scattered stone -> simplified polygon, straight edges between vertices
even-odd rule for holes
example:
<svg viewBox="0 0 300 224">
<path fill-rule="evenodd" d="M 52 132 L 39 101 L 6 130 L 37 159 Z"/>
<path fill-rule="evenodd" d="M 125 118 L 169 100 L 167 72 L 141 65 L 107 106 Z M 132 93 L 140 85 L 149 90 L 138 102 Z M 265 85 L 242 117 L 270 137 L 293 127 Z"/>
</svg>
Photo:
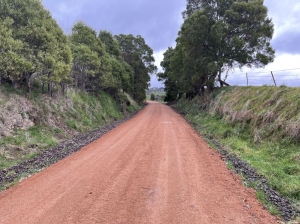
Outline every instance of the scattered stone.
<svg viewBox="0 0 300 224">
<path fill-rule="evenodd" d="M 6 137 L 12 137 L 13 136 L 10 131 L 6 130 L 2 130 L 2 132 L 0 134 L 1 136 Z"/>
<path fill-rule="evenodd" d="M 18 128 L 22 128 L 23 126 L 23 122 L 22 121 L 18 121 L 15 123 L 15 127 Z"/>
<path fill-rule="evenodd" d="M 28 129 L 31 127 L 33 127 L 35 125 L 34 122 L 29 119 L 25 118 L 23 121 L 23 129 L 27 130 Z"/>
</svg>

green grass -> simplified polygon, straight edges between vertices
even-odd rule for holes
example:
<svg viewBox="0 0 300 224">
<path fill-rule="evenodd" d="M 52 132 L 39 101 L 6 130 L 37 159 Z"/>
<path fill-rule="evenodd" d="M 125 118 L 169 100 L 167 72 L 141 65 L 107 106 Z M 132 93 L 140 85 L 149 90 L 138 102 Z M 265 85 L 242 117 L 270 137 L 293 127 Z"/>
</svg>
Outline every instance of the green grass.
<svg viewBox="0 0 300 224">
<path fill-rule="evenodd" d="M 37 94 L 37 92 L 33 92 L 30 98 L 30 111 L 23 111 L 22 107 L 17 104 L 25 94 L 23 90 L 17 90 L 9 86 L 0 86 L 1 99 L 0 100 L 0 108 L 2 105 L 2 110 L 12 111 L 21 113 L 23 117 L 29 115 L 30 119 L 35 121 L 35 126 L 25 130 L 15 129 L 12 137 L 0 137 L 0 169 L 7 168 L 23 161 L 34 157 L 42 150 L 55 146 L 61 141 L 71 138 L 74 134 L 91 131 L 99 128 L 115 120 L 123 117 L 122 109 L 110 95 L 100 92 L 96 95 L 86 93 L 81 91 L 69 90 L 65 98 L 61 96 L 52 98 L 46 95 Z M 130 106 L 126 106 L 125 110 L 132 112 L 140 108 L 132 99 L 128 99 L 132 102 Z M 130 97 L 127 95 L 123 94 L 126 99 Z M 25 100 L 23 103 L 27 103 Z"/>
<path fill-rule="evenodd" d="M 271 214 L 276 216 L 280 214 L 279 213 L 277 209 L 274 205 L 270 203 L 266 197 L 266 196 L 263 191 L 259 190 L 257 191 L 256 192 L 256 196 L 259 201 L 263 204 L 264 204 Z"/>
<path fill-rule="evenodd" d="M 13 166 L 15 164 L 14 160 L 10 159 L 5 157 L 5 155 L 0 155 L 0 169 L 2 169 Z"/>
<path fill-rule="evenodd" d="M 288 198 L 296 207 L 300 208 L 300 160 L 299 139 L 296 134 L 292 137 L 287 129 L 291 121 L 298 122 L 299 112 L 294 110 L 294 107 L 298 105 L 300 100 L 295 98 L 295 95 L 300 96 L 300 89 L 281 87 L 276 88 L 266 87 L 252 87 L 242 88 L 229 88 L 213 93 L 212 102 L 207 103 L 202 99 L 196 98 L 191 101 L 183 100 L 179 101 L 176 106 L 179 111 L 185 111 L 187 119 L 194 124 L 197 130 L 203 135 L 216 139 L 230 152 L 234 153 L 243 160 L 247 162 L 268 180 L 268 184 L 282 195 Z M 270 111 L 278 111 L 272 123 L 264 121 Z M 276 213 L 273 207 L 264 202 L 271 212 Z M 201 110 L 206 103 L 206 111 Z M 263 200 L 261 193 L 258 192 L 258 196 Z M 246 110 L 250 110 L 249 114 L 243 113 Z M 278 128 L 280 122 L 281 127 L 286 128 Z"/>
<path fill-rule="evenodd" d="M 218 139 L 227 149 L 237 155 L 257 169 L 259 173 L 267 177 L 269 184 L 276 190 L 286 197 L 300 201 L 300 167 L 298 159 L 300 155 L 298 146 L 292 143 L 281 142 L 269 142 L 253 143 L 248 132 L 238 126 L 233 127 L 232 125 L 224 123 L 217 117 L 210 117 L 210 115 L 205 115 L 201 114 L 188 118 L 191 120 L 202 125 L 202 128 L 198 130 L 205 135 Z"/>
</svg>

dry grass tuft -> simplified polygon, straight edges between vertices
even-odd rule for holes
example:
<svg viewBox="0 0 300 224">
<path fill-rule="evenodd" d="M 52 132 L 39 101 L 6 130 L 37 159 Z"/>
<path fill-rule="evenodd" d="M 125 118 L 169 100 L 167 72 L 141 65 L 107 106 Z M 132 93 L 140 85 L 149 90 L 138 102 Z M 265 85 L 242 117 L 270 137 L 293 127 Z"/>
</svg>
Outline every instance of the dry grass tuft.
<svg viewBox="0 0 300 224">
<path fill-rule="evenodd" d="M 293 121 L 295 122 L 290 122 L 286 127 L 286 131 L 290 137 L 294 138 L 295 139 L 300 139 L 300 121 Z"/>
<path fill-rule="evenodd" d="M 235 124 L 240 123 L 244 126 L 249 124 L 252 130 L 265 130 L 263 131 L 253 131 L 253 136 L 255 141 L 259 141 L 266 136 L 272 136 L 276 139 L 276 136 L 294 138 L 292 139 L 300 140 L 300 120 L 291 122 L 291 120 L 295 120 L 295 117 L 299 117 L 300 109 L 300 88 L 255 87 L 230 87 L 226 90 L 224 90 L 211 102 L 209 111 L 211 115 L 220 115 L 225 122 Z"/>
</svg>

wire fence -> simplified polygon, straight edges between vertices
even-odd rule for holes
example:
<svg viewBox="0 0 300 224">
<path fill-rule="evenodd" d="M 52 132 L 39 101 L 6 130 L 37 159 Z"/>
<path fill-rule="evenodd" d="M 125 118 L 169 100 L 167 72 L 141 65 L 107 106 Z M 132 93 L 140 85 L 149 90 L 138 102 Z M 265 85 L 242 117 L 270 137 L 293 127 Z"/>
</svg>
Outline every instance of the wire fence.
<svg viewBox="0 0 300 224">
<path fill-rule="evenodd" d="M 225 81 L 232 86 L 261 86 L 265 85 L 270 86 L 281 86 L 283 85 L 291 87 L 300 87 L 300 68 L 291 68 L 293 69 L 289 69 L 270 71 L 252 72 L 236 73 L 232 73 L 228 72 L 227 74 L 223 74 L 222 76 Z"/>
</svg>

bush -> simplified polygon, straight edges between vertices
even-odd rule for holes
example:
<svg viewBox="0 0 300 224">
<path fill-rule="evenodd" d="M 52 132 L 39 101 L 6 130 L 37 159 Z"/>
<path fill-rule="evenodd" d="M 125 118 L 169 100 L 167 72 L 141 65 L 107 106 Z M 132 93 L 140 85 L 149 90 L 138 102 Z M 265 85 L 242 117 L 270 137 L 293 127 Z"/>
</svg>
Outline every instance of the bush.
<svg viewBox="0 0 300 224">
<path fill-rule="evenodd" d="M 152 93 L 150 99 L 151 101 L 155 101 L 155 95 L 156 94 Z"/>
</svg>

